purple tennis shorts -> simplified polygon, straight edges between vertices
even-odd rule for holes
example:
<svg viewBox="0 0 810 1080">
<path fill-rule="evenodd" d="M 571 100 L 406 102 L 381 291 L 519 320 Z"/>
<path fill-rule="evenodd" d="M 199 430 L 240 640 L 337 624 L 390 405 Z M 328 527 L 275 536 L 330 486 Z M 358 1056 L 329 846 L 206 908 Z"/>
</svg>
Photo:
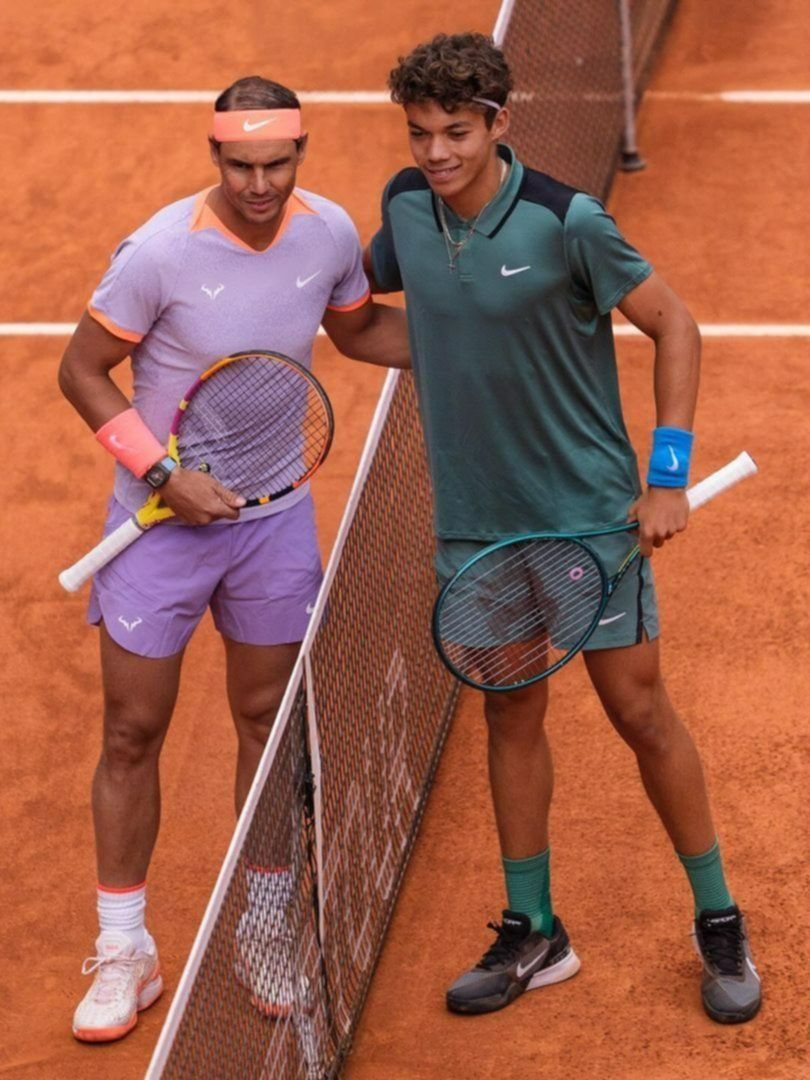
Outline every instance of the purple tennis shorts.
<svg viewBox="0 0 810 1080">
<path fill-rule="evenodd" d="M 155 526 L 95 575 L 88 610 L 88 622 L 97 626 L 102 620 L 110 636 L 126 650 L 146 657 L 163 658 L 183 650 L 209 604 L 218 631 L 235 642 L 264 646 L 297 642 L 302 639 L 323 577 L 310 495 L 286 510 L 251 521 L 232 524 L 193 527 L 165 524 Z M 130 516 L 128 511 L 112 498 L 104 531 L 106 535 Z"/>
</svg>

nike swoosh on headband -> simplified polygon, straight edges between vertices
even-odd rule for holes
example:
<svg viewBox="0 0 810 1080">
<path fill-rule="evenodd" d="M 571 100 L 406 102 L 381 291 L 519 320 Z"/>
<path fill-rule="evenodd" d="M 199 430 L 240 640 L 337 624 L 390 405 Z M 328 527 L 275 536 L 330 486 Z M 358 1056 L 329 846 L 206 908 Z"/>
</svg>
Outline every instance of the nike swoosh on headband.
<svg viewBox="0 0 810 1080">
<path fill-rule="evenodd" d="M 247 132 L 253 131 L 276 121 L 274 119 L 267 119 L 252 123 L 247 120 L 243 121 L 243 130 Z"/>
</svg>

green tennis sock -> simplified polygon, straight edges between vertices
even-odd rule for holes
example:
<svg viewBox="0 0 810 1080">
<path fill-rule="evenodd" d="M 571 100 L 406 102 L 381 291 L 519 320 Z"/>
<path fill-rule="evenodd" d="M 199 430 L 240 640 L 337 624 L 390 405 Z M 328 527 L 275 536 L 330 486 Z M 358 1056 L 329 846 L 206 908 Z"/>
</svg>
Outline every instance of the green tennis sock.
<svg viewBox="0 0 810 1080">
<path fill-rule="evenodd" d="M 686 871 L 694 896 L 696 918 L 704 910 L 720 910 L 730 907 L 734 903 L 726 885 L 718 839 L 706 853 L 694 856 L 677 855 Z"/>
<path fill-rule="evenodd" d="M 550 848 L 533 857 L 517 860 L 502 858 L 504 869 L 509 909 L 526 915 L 531 919 L 532 931 L 541 931 L 546 937 L 551 937 L 553 922 L 553 912 L 550 894 Z"/>
</svg>

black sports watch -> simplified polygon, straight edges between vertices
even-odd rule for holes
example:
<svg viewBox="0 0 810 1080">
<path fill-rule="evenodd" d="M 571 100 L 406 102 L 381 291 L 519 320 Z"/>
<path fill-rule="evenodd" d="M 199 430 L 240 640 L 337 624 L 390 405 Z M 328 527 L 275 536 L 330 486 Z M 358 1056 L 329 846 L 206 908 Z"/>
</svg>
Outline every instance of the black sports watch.
<svg viewBox="0 0 810 1080">
<path fill-rule="evenodd" d="M 166 456 L 148 469 L 143 477 L 147 484 L 154 489 L 158 489 L 164 485 L 168 479 L 171 472 L 176 468 L 178 463 L 171 456 Z"/>
</svg>

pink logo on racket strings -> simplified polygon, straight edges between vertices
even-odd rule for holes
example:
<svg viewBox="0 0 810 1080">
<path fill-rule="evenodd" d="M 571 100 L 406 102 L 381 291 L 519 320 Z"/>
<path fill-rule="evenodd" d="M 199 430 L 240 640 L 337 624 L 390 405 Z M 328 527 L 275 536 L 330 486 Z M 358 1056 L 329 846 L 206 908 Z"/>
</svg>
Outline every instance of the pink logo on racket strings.
<svg viewBox="0 0 810 1080">
<path fill-rule="evenodd" d="M 576 582 L 580 580 L 584 577 L 585 571 L 581 566 L 577 566 L 572 568 L 569 572 L 569 577 L 571 581 Z"/>
</svg>

